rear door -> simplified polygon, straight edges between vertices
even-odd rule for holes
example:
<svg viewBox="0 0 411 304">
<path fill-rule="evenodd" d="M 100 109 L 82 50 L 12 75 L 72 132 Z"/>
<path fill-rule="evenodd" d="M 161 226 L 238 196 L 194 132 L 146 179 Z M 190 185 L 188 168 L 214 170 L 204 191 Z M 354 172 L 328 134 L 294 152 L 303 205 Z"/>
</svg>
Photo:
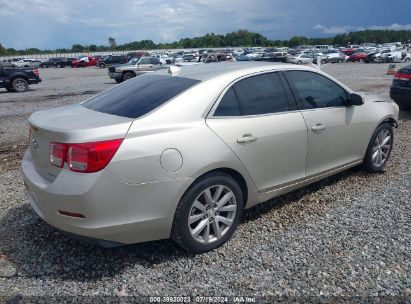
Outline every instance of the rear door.
<svg viewBox="0 0 411 304">
<path fill-rule="evenodd" d="M 207 120 L 207 124 L 232 150 L 242 162 L 260 191 L 267 191 L 279 186 L 304 177 L 307 152 L 307 129 L 301 113 L 296 110 L 296 106 L 287 91 L 281 73 L 267 73 L 247 77 L 238 81 L 223 92 L 222 96 Z"/>
<path fill-rule="evenodd" d="M 360 106 L 353 106 L 347 107 L 348 92 L 339 85 L 330 79 L 317 73 L 308 71 L 287 71 L 286 75 L 289 82 L 297 99 L 308 129 L 308 151 L 306 172 L 307 176 L 313 175 L 344 165 L 363 159 L 364 144 L 368 143 L 369 139 L 369 127 L 365 125 L 367 123 L 365 119 L 364 107 Z"/>
</svg>

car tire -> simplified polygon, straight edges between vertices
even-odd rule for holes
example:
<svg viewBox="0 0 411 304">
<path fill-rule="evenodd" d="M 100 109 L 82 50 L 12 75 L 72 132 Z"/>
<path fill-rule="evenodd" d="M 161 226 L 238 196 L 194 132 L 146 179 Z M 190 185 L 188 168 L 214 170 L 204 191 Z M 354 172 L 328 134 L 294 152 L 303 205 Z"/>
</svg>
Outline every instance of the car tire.
<svg viewBox="0 0 411 304">
<path fill-rule="evenodd" d="M 410 58 L 406 58 L 404 62 L 410 62 L 411 59 Z"/>
<path fill-rule="evenodd" d="M 300 61 L 297 61 L 297 65 L 301 65 L 302 63 L 301 59 Z"/>
<path fill-rule="evenodd" d="M 323 58 L 320 62 L 321 64 L 325 64 L 326 62 L 325 58 L 324 60 Z"/>
<path fill-rule="evenodd" d="M 43 68 L 47 68 L 50 67 L 46 64 L 42 65 Z"/>
<path fill-rule="evenodd" d="M 99 66 L 101 68 L 105 68 L 105 64 L 104 63 L 100 63 Z"/>
<path fill-rule="evenodd" d="M 61 64 L 57 64 L 56 67 L 58 68 L 62 68 Z"/>
<path fill-rule="evenodd" d="M 391 124 L 387 123 L 383 123 L 375 130 L 368 145 L 366 155 L 365 154 L 363 165 L 365 170 L 372 173 L 382 172 L 390 156 L 392 150 L 394 137 L 393 134 L 393 130 Z"/>
<path fill-rule="evenodd" d="M 339 58 L 338 63 L 343 63 L 343 61 L 344 60 L 340 59 Z"/>
<path fill-rule="evenodd" d="M 197 180 L 186 192 L 181 199 L 176 209 L 172 230 L 171 237 L 176 243 L 190 252 L 195 253 L 204 253 L 216 249 L 228 241 L 235 231 L 240 221 L 243 210 L 243 197 L 241 189 L 238 183 L 228 174 L 221 172 L 215 172 L 204 176 Z"/>
<path fill-rule="evenodd" d="M 28 83 L 25 79 L 21 78 L 15 78 L 12 82 L 12 87 L 14 91 L 19 92 L 23 92 L 27 91 L 28 87 Z"/>
<path fill-rule="evenodd" d="M 125 72 L 122 76 L 122 81 L 126 81 L 130 79 L 135 77 L 136 75 L 130 72 Z"/>
<path fill-rule="evenodd" d="M 119 78 L 115 79 L 116 83 L 121 83 L 122 81 L 122 79 L 117 79 Z"/>
</svg>

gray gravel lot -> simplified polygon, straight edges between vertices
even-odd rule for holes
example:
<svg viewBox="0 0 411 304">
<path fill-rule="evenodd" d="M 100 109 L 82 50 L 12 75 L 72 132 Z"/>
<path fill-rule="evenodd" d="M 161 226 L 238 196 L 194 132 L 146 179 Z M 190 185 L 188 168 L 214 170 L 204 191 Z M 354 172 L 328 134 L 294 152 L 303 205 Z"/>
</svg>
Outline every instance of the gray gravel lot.
<svg viewBox="0 0 411 304">
<path fill-rule="evenodd" d="M 23 296 L 65 296 L 210 295 L 246 295 L 273 296 L 284 299 L 295 297 L 299 302 L 318 301 L 322 295 L 326 302 L 337 299 L 352 302 L 376 301 L 376 297 L 384 297 L 390 303 L 411 303 L 411 113 L 401 113 L 400 127 L 395 134 L 395 144 L 391 160 L 382 174 L 370 175 L 356 168 L 267 202 L 246 211 L 242 223 L 231 241 L 218 250 L 202 255 L 189 255 L 169 240 L 105 249 L 68 239 L 37 218 L 29 207 L 18 166 L 27 135 L 26 118 L 34 111 L 54 106 L 78 102 L 115 84 L 107 77 L 106 70 L 88 68 L 84 69 L 44 69 L 39 71 L 44 82 L 24 94 L 0 93 L 0 148 L 18 146 L 11 151 L 0 155 L 0 295 L 16 300 Z M 385 75 L 388 64 L 360 64 L 348 63 L 327 65 L 324 70 L 354 89 L 382 95 L 388 98 L 388 89 L 393 77 Z M 27 298 L 29 302 L 47 298 Z M 103 298 L 94 298 L 98 303 Z"/>
</svg>

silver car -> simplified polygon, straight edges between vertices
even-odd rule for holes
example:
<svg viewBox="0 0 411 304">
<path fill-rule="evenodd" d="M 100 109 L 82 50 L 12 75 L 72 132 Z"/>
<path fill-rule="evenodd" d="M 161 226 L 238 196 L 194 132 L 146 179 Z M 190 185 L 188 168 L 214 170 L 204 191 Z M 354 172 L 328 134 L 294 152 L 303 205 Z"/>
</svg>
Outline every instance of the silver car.
<svg viewBox="0 0 411 304">
<path fill-rule="evenodd" d="M 139 76 L 78 104 L 40 111 L 30 115 L 30 145 L 22 161 L 22 170 L 31 206 L 44 221 L 66 233 L 109 246 L 170 238 L 189 251 L 199 253 L 215 249 L 225 243 L 232 235 L 239 223 L 243 210 L 267 200 L 360 164 L 370 172 L 382 171 L 389 158 L 393 144 L 393 127 L 397 124 L 398 108 L 395 103 L 370 95 L 358 95 L 338 81 L 319 70 L 295 65 L 245 62 L 241 63 L 215 63 L 182 67 L 175 67 Z"/>
</svg>

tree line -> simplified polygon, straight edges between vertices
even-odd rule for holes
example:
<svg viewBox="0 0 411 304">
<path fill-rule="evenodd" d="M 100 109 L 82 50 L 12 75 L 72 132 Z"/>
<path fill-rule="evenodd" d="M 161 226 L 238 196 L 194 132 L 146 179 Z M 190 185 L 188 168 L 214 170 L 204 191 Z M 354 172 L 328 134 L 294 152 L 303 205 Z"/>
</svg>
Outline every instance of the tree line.
<svg viewBox="0 0 411 304">
<path fill-rule="evenodd" d="M 368 30 L 346 33 L 327 38 L 309 38 L 302 36 L 295 36 L 287 40 L 271 40 L 261 34 L 239 29 L 239 31 L 228 33 L 224 35 L 209 33 L 201 37 L 185 38 L 179 40 L 171 43 L 156 43 L 151 40 L 142 40 L 118 45 L 114 37 L 108 37 L 108 45 L 97 45 L 93 44 L 89 45 L 74 44 L 71 48 L 62 48 L 54 50 L 41 50 L 37 48 L 30 48 L 23 50 L 17 50 L 13 48 L 6 48 L 0 44 L 0 55 L 25 55 L 45 53 L 91 52 L 110 51 L 144 50 L 159 49 L 209 48 L 240 47 L 248 47 L 252 46 L 263 47 L 292 47 L 300 45 L 318 45 L 323 44 L 341 46 L 345 46 L 349 44 L 374 43 L 383 44 L 381 43 L 397 42 L 410 43 L 411 39 L 411 30 L 401 30 L 397 31 L 391 30 Z"/>
</svg>

